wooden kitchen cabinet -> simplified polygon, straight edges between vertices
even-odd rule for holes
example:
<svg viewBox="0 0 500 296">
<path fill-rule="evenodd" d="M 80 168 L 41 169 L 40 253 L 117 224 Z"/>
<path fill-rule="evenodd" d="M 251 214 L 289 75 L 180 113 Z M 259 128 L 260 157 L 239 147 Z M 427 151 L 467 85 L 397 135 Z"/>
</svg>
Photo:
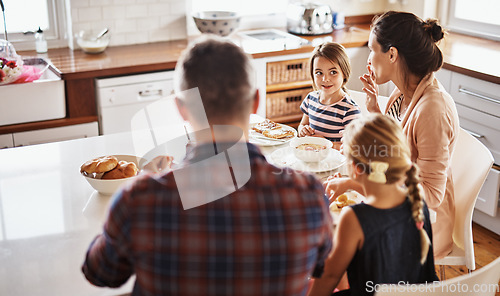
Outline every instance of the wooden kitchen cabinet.
<svg viewBox="0 0 500 296">
<path fill-rule="evenodd" d="M 82 79 L 66 80 L 65 83 L 66 92 L 67 112 L 67 117 L 71 118 L 75 118 L 89 116 L 95 116 L 97 121 L 97 109 L 96 105 L 95 92 L 95 85 L 94 78 L 84 78 Z"/>
</svg>

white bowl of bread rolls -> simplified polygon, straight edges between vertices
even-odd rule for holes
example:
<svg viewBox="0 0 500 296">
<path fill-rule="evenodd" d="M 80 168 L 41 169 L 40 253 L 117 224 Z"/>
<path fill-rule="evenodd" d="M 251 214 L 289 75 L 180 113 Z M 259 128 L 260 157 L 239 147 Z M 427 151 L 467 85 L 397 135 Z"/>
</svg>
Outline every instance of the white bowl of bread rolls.
<svg viewBox="0 0 500 296">
<path fill-rule="evenodd" d="M 81 165 L 80 170 L 81 173 L 92 187 L 101 194 L 106 195 L 112 195 L 123 184 L 136 176 L 146 161 L 144 158 L 131 155 L 108 155 L 95 158 L 88 161 Z"/>
</svg>

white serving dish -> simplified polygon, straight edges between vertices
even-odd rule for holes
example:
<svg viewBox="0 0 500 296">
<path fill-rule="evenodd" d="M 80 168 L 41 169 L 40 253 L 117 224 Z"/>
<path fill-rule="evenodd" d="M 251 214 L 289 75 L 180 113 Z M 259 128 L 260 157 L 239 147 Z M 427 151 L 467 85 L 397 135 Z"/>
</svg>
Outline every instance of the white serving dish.
<svg viewBox="0 0 500 296">
<path fill-rule="evenodd" d="M 333 143 L 325 138 L 319 137 L 301 137 L 299 138 L 295 138 L 290 141 L 290 147 L 292 147 L 295 157 L 305 162 L 319 162 L 326 159 L 332 149 Z M 320 145 L 325 147 L 325 149 L 317 150 L 303 150 L 296 148 L 302 144 L 311 144 Z"/>
<path fill-rule="evenodd" d="M 58 75 L 53 67 L 49 66 L 38 80 L 32 82 L 17 84 L 0 85 L 0 125 L 7 125 L 31 122 L 64 118 L 66 115 L 66 110 L 64 82 Z M 47 68 L 47 63 L 42 59 L 30 59 L 31 61 L 35 60 L 36 64 L 30 64 L 42 68 Z"/>
<path fill-rule="evenodd" d="M 102 195 L 111 195 L 115 192 L 125 183 L 131 180 L 137 176 L 127 178 L 117 179 L 101 179 L 89 177 L 82 174 L 82 175 L 92 187 Z M 122 160 L 135 163 L 140 171 L 144 165 L 146 161 L 144 158 L 131 155 L 113 155 L 120 161 Z"/>
<path fill-rule="evenodd" d="M 314 173 L 320 173 L 332 171 L 338 169 L 345 164 L 347 158 L 338 151 L 339 150 L 334 149 L 330 149 L 327 157 L 323 161 L 315 162 L 305 162 L 298 159 L 294 154 L 292 150 L 295 149 L 292 147 L 283 147 L 276 150 L 270 154 L 268 158 L 269 162 L 279 167 L 288 167 L 293 169 L 299 171 Z"/>
</svg>

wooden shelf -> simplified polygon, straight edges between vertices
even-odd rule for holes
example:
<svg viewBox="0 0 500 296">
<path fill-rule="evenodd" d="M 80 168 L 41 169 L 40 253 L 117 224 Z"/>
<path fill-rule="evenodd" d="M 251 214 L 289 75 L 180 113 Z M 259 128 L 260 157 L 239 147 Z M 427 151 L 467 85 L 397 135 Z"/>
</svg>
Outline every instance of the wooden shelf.
<svg viewBox="0 0 500 296">
<path fill-rule="evenodd" d="M 268 85 L 266 87 L 266 92 L 269 93 L 283 91 L 295 89 L 306 88 L 311 87 L 312 85 L 310 81 L 299 81 L 297 82 L 284 83 L 280 84 Z"/>
</svg>

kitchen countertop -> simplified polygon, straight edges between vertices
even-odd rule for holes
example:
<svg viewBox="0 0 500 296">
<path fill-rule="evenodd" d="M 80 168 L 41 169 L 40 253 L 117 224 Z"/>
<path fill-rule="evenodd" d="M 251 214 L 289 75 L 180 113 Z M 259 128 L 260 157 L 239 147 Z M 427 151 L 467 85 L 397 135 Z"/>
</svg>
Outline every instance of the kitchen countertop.
<svg viewBox="0 0 500 296">
<path fill-rule="evenodd" d="M 173 69 L 181 53 L 194 37 L 188 39 L 135 45 L 110 47 L 102 54 L 93 55 L 84 53 L 80 50 L 71 50 L 67 48 L 55 49 L 50 49 L 47 54 L 39 55 L 47 57 L 59 71 L 62 79 L 67 80 L 85 78 L 103 77 Z M 500 84 L 500 42 L 450 32 L 439 45 L 444 55 L 444 68 L 495 83 Z M 316 36 L 300 36 L 314 43 L 321 39 L 326 39 L 341 43 L 346 47 L 358 47 L 367 45 L 369 33 L 369 25 L 362 24 L 348 27 L 342 30 L 336 30 L 331 34 Z M 261 58 L 282 55 L 311 52 L 313 48 L 312 44 L 283 49 L 267 48 L 263 43 L 262 47 L 252 46 L 251 55 L 255 58 Z M 236 43 L 242 44 L 242 38 L 236 34 L 231 37 Z M 38 55 L 34 51 L 19 52 L 23 55 L 33 56 Z"/>
<path fill-rule="evenodd" d="M 69 80 L 73 79 L 102 77 L 163 70 L 175 68 L 176 63 L 181 53 L 196 36 L 187 39 L 153 43 L 124 46 L 108 47 L 103 54 L 87 54 L 80 50 L 71 50 L 67 48 L 50 49 L 47 54 L 41 55 L 50 59 L 53 65 L 58 69 L 62 79 Z M 303 37 L 311 42 L 315 39 L 329 37 L 333 40 L 341 43 L 346 47 L 358 47 L 367 45 L 369 32 L 365 29 L 340 30 L 328 35 L 313 37 Z M 312 52 L 313 45 L 300 45 L 278 50 L 275 46 L 269 47 L 262 41 L 261 45 L 251 47 L 248 51 L 254 58 L 260 58 L 280 55 Z M 238 34 L 234 34 L 230 39 L 245 48 L 246 40 Z M 19 52 L 19 54 L 29 56 L 36 55 L 35 51 Z M 254 44 L 260 42 L 255 40 Z"/>
</svg>

